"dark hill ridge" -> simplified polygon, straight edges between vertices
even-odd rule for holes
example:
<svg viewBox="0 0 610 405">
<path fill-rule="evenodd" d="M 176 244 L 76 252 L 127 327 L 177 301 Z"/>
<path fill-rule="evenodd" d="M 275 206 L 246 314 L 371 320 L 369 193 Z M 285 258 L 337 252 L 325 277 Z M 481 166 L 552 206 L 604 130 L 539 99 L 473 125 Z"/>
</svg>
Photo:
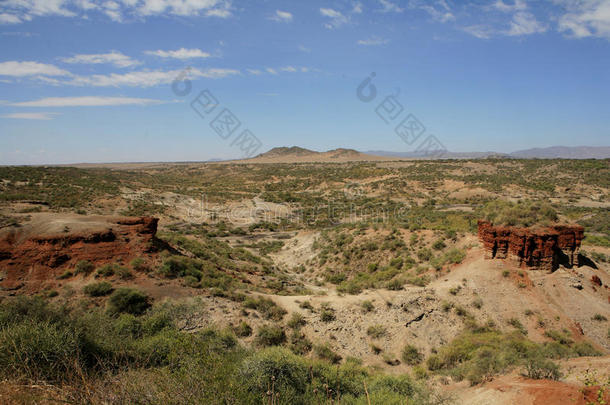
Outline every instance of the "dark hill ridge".
<svg viewBox="0 0 610 405">
<path fill-rule="evenodd" d="M 255 157 L 255 158 L 262 157 L 273 157 L 296 156 L 305 156 L 312 155 L 320 153 L 315 151 L 300 147 L 296 146 L 290 147 L 276 147 L 270 150 Z"/>
</svg>

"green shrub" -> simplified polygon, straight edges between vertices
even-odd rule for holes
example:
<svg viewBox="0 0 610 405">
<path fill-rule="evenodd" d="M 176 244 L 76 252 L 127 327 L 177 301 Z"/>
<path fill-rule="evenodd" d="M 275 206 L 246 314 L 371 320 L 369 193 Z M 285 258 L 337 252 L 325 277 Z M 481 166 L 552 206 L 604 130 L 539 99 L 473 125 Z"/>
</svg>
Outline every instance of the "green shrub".
<svg viewBox="0 0 610 405">
<path fill-rule="evenodd" d="M 592 318 L 592 320 L 600 322 L 604 322 L 607 321 L 607 317 L 598 313 L 599 314 L 595 314 Z"/>
<path fill-rule="evenodd" d="M 113 291 L 113 287 L 111 283 L 107 282 L 100 282 L 96 283 L 92 283 L 87 285 L 83 288 L 83 292 L 87 295 L 94 297 L 99 297 L 104 296 L 109 294 Z"/>
<path fill-rule="evenodd" d="M 330 322 L 335 320 L 336 318 L 334 309 L 327 305 L 323 305 L 320 310 L 320 319 L 324 322 Z"/>
<path fill-rule="evenodd" d="M 86 260 L 81 260 L 76 264 L 74 274 L 82 274 L 89 275 L 95 268 L 95 266 L 90 262 Z"/>
<path fill-rule="evenodd" d="M 364 300 L 366 301 L 362 301 L 360 305 L 361 305 L 363 312 L 370 312 L 374 310 L 374 306 L 372 302 L 369 300 Z"/>
<path fill-rule="evenodd" d="M 242 304 L 243 308 L 254 309 L 260 312 L 264 319 L 280 321 L 288 311 L 278 305 L 272 300 L 268 298 L 262 297 L 248 297 Z"/>
<path fill-rule="evenodd" d="M 526 377 L 533 379 L 544 379 L 559 380 L 561 377 L 559 366 L 550 360 L 545 359 L 540 357 L 535 357 L 526 360 L 525 365 Z"/>
<path fill-rule="evenodd" d="M 127 313 L 135 315 L 140 315 L 146 311 L 151 305 L 149 301 L 149 297 L 140 291 L 133 289 L 124 287 L 116 290 L 110 297 L 108 301 L 108 312 L 111 314 Z"/>
<path fill-rule="evenodd" d="M 115 266 L 112 264 L 106 264 L 97 269 L 96 273 L 96 277 L 110 277 L 114 275 L 115 273 Z"/>
<path fill-rule="evenodd" d="M 568 336 L 567 335 L 555 330 L 551 330 L 549 331 L 545 331 L 545 336 L 546 336 L 559 343 L 563 345 L 571 345 L 574 341 Z"/>
<path fill-rule="evenodd" d="M 334 364 L 341 362 L 342 357 L 334 351 L 328 343 L 320 345 L 315 345 L 314 350 L 315 354 L 321 359 L 326 360 Z"/>
<path fill-rule="evenodd" d="M 402 348 L 401 354 L 401 358 L 403 361 L 405 363 L 413 366 L 419 364 L 423 360 L 423 356 L 415 346 L 411 345 L 407 345 Z"/>
<path fill-rule="evenodd" d="M 246 337 L 251 336 L 252 332 L 252 329 L 249 324 L 244 321 L 241 321 L 237 327 L 235 329 L 235 334 L 240 337 Z"/>
<path fill-rule="evenodd" d="M 313 311 L 313 306 L 310 301 L 307 300 L 299 304 L 299 307 L 303 309 L 307 309 L 311 311 Z"/>
<path fill-rule="evenodd" d="M 0 373 L 6 378 L 21 376 L 34 380 L 59 381 L 64 381 L 77 376 L 81 366 L 77 357 L 80 343 L 73 331 L 66 327 L 46 321 L 38 322 L 30 319 L 0 330 Z"/>
<path fill-rule="evenodd" d="M 367 328 L 367 335 L 371 336 L 373 338 L 380 338 L 384 336 L 387 332 L 386 328 L 382 325 L 372 325 Z"/>
<path fill-rule="evenodd" d="M 528 334 L 527 330 L 524 326 L 520 321 L 519 319 L 515 318 L 511 318 L 510 320 L 509 318 L 508 324 L 512 326 L 523 334 L 526 335 Z"/>
<path fill-rule="evenodd" d="M 340 284 L 340 285 L 336 287 L 338 292 L 356 295 L 362 292 L 362 288 L 357 282 L 353 280 L 348 280 L 350 281 L 345 281 Z"/>
<path fill-rule="evenodd" d="M 293 403 L 298 404 L 305 403 L 302 399 L 308 388 L 308 366 L 303 360 L 286 349 L 278 347 L 272 347 L 256 352 L 244 360 L 238 371 L 237 379 L 243 386 L 248 399 L 241 403 L 260 403 L 260 398 L 267 398 L 267 394 L 273 382 L 275 391 L 281 393 L 283 403 L 289 404 Z"/>
<path fill-rule="evenodd" d="M 466 252 L 463 250 L 456 248 L 450 248 L 444 255 L 444 262 L 447 263 L 454 264 L 458 264 L 462 262 L 466 256 Z"/>
<path fill-rule="evenodd" d="M 290 328 L 294 329 L 298 329 L 306 324 L 306 321 L 302 314 L 298 313 L 299 312 L 294 312 L 291 317 L 287 324 Z"/>
<path fill-rule="evenodd" d="M 148 272 L 150 271 L 150 267 L 146 264 L 146 262 L 143 258 L 139 257 L 131 260 L 130 265 L 133 270 L 139 272 Z"/>
<path fill-rule="evenodd" d="M 403 289 L 404 282 L 400 279 L 396 278 L 391 280 L 386 283 L 386 288 L 389 290 L 398 291 Z"/>
<path fill-rule="evenodd" d="M 128 268 L 118 265 L 116 266 L 115 267 L 115 273 L 120 279 L 124 280 L 128 280 L 133 278 L 133 276 L 131 272 Z"/>
<path fill-rule="evenodd" d="M 263 347 L 270 346 L 277 346 L 283 344 L 286 340 L 286 335 L 284 331 L 281 327 L 274 325 L 263 325 L 257 329 L 257 334 L 255 340 L 258 345 Z"/>
<path fill-rule="evenodd" d="M 435 250 L 441 250 L 445 248 L 446 246 L 446 245 L 443 239 L 438 239 L 432 244 L 432 248 Z"/>
<path fill-rule="evenodd" d="M 432 258 L 433 254 L 431 250 L 427 248 L 423 248 L 417 251 L 417 257 L 418 257 L 420 261 L 424 262 L 428 261 Z"/>
<path fill-rule="evenodd" d="M 74 275 L 73 274 L 71 271 L 67 270 L 62 273 L 62 274 L 57 277 L 58 280 L 62 280 L 70 278 Z"/>
<path fill-rule="evenodd" d="M 572 346 L 572 350 L 579 356 L 601 356 L 602 354 L 601 352 L 596 349 L 588 342 L 577 342 Z"/>
</svg>

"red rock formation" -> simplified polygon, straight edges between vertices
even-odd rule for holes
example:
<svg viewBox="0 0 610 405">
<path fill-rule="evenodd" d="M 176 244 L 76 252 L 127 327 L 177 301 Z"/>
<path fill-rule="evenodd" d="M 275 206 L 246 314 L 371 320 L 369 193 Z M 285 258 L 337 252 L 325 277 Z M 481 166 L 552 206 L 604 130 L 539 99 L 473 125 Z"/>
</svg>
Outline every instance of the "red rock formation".
<svg viewBox="0 0 610 405">
<path fill-rule="evenodd" d="M 128 217 L 60 217 L 39 217 L 21 227 L 4 230 L 0 236 L 0 286 L 4 289 L 14 289 L 27 284 L 36 285 L 55 278 L 66 270 L 71 269 L 81 260 L 87 260 L 97 266 L 120 261 L 126 263 L 132 259 L 154 251 L 158 219 L 149 217 L 132 218 Z"/>
<path fill-rule="evenodd" d="M 525 228 L 505 226 L 495 226 L 489 222 L 480 220 L 478 224 L 478 235 L 484 246 L 487 258 L 514 259 L 522 266 L 550 270 L 555 270 L 561 263 L 569 267 L 577 264 L 578 253 L 584 234 L 584 228 L 579 225 L 558 225 L 550 227 L 534 228 Z"/>
</svg>

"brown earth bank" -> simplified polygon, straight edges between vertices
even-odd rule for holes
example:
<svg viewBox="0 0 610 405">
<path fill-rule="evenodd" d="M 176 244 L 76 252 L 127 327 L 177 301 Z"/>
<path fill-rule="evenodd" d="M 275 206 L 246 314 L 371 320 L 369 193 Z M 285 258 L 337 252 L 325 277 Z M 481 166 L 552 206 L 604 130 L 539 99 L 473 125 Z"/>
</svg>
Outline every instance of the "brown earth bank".
<svg viewBox="0 0 610 405">
<path fill-rule="evenodd" d="M 158 219 L 151 217 L 125 217 L 33 214 L 31 220 L 19 226 L 11 226 L 0 230 L 0 287 L 7 292 L 22 289 L 26 291 L 35 291 L 46 281 L 55 279 L 69 268 L 74 268 L 78 262 L 86 260 L 96 266 L 114 262 L 123 263 L 138 257 L 155 254 L 162 242 L 156 238 Z"/>
<path fill-rule="evenodd" d="M 579 225 L 557 225 L 549 227 L 526 228 L 509 226 L 494 226 L 491 222 L 480 220 L 478 224 L 478 235 L 485 249 L 487 258 L 512 259 L 518 262 L 520 266 L 552 271 L 557 269 L 560 264 L 569 267 L 580 264 L 578 255 L 581 243 L 584 237 L 584 228 Z"/>
<path fill-rule="evenodd" d="M 610 392 L 597 385 L 591 386 L 548 380 L 533 380 L 520 377 L 504 376 L 490 382 L 471 388 L 459 394 L 462 404 L 479 405 L 493 404 L 498 405 L 510 405 L 514 404 L 529 405 L 563 405 L 567 404 L 576 405 L 603 404 L 610 402 Z"/>
</svg>

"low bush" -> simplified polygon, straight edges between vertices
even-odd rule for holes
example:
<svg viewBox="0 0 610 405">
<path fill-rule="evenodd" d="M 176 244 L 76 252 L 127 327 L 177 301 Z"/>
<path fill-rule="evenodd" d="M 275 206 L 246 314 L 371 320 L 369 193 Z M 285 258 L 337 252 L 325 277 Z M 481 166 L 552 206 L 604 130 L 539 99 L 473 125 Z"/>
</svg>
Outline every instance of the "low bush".
<svg viewBox="0 0 610 405">
<path fill-rule="evenodd" d="M 374 306 L 372 302 L 369 300 L 364 300 L 366 301 L 362 301 L 360 305 L 361 305 L 363 312 L 370 312 L 374 310 Z"/>
<path fill-rule="evenodd" d="M 272 300 L 268 298 L 262 297 L 247 297 L 242 304 L 243 308 L 253 309 L 257 310 L 263 317 L 265 319 L 278 321 L 282 320 L 287 311 L 283 308 L 278 305 Z"/>
<path fill-rule="evenodd" d="M 99 297 L 109 295 L 113 291 L 113 287 L 111 283 L 107 282 L 98 282 L 96 283 L 92 283 L 87 285 L 83 288 L 83 292 L 87 295 L 94 297 Z"/>
<path fill-rule="evenodd" d="M 240 337 L 246 337 L 251 336 L 252 332 L 252 329 L 249 324 L 244 321 L 241 321 L 235 329 L 235 334 Z"/>
<path fill-rule="evenodd" d="M 368 335 L 373 338 L 380 338 L 384 336 L 387 332 L 386 328 L 382 325 L 372 325 L 367 328 L 367 335 Z"/>
<path fill-rule="evenodd" d="M 423 356 L 415 346 L 411 345 L 407 345 L 403 347 L 401 354 L 401 358 L 405 364 L 414 366 L 418 364 L 423 360 Z"/>
<path fill-rule="evenodd" d="M 274 325 L 263 325 L 257 329 L 257 334 L 255 338 L 256 343 L 260 346 L 264 347 L 271 346 L 275 346 L 283 344 L 286 340 L 286 335 L 284 331 L 281 327 Z"/>
<path fill-rule="evenodd" d="M 116 290 L 110 297 L 107 304 L 108 308 L 107 309 L 109 313 L 114 315 L 122 313 L 128 313 L 134 315 L 141 315 L 151 306 L 149 297 L 140 291 L 133 289 L 124 287 Z"/>
<path fill-rule="evenodd" d="M 339 363 L 342 359 L 342 357 L 334 351 L 328 343 L 320 345 L 314 345 L 314 351 L 317 357 L 321 359 L 326 360 L 334 364 Z"/>
<path fill-rule="evenodd" d="M 306 321 L 302 314 L 301 314 L 297 312 L 293 313 L 290 319 L 287 324 L 290 328 L 294 329 L 298 329 L 305 325 Z"/>
<path fill-rule="evenodd" d="M 559 366 L 550 360 L 538 357 L 534 357 L 526 360 L 525 365 L 525 374 L 528 378 L 535 379 L 544 379 L 559 380 L 561 377 Z"/>
<path fill-rule="evenodd" d="M 86 260 L 82 260 L 77 263 L 75 267 L 74 274 L 83 274 L 88 275 L 94 271 L 95 267 L 91 262 L 90 262 Z"/>
</svg>

